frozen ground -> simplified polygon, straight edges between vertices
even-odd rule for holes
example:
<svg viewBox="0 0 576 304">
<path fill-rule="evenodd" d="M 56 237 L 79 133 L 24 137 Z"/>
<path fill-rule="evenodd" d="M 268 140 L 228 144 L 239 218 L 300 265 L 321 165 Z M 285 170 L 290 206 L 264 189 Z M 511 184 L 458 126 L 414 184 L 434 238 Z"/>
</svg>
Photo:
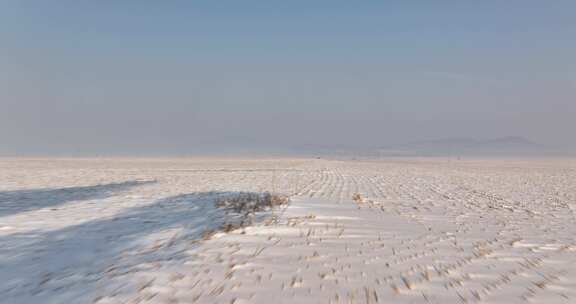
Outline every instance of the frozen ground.
<svg viewBox="0 0 576 304">
<path fill-rule="evenodd" d="M 0 302 L 5 303 L 433 303 L 576 303 L 576 162 L 572 160 L 489 160 L 461 161 L 437 159 L 370 161 L 343 161 L 292 159 L 93 159 L 77 160 L 49 159 L 0 159 Z M 267 222 L 227 234 L 220 233 L 207 240 L 200 240 L 202 232 L 221 224 L 221 213 L 213 207 L 214 198 L 239 191 L 254 192 L 271 191 L 293 195 L 292 205 L 278 212 L 279 222 Z M 351 201 L 355 193 L 362 194 L 362 201 Z"/>
</svg>

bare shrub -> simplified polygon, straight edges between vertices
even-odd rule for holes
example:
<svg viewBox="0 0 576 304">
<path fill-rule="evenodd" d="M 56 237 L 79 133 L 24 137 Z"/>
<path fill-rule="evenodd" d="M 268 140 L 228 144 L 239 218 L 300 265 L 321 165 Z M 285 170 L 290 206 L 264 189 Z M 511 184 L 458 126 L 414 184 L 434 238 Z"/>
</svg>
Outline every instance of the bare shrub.
<svg viewBox="0 0 576 304">
<path fill-rule="evenodd" d="M 262 193 L 250 193 L 243 192 L 233 195 L 222 197 L 216 200 L 215 204 L 217 208 L 223 209 L 226 213 L 227 217 L 225 222 L 221 228 L 223 231 L 228 232 L 245 226 L 251 223 L 253 218 L 256 213 L 273 209 L 280 206 L 288 204 L 290 200 L 288 196 L 266 192 Z"/>
<path fill-rule="evenodd" d="M 289 202 L 289 198 L 283 195 L 273 194 L 267 192 L 263 193 L 243 193 L 221 198 L 216 201 L 216 206 L 230 212 L 239 213 L 237 214 L 253 213 L 267 210 L 279 206 L 287 204 Z"/>
<path fill-rule="evenodd" d="M 352 197 L 353 201 L 355 201 L 357 203 L 361 203 L 363 202 L 363 198 L 361 194 L 359 193 L 354 193 Z"/>
</svg>

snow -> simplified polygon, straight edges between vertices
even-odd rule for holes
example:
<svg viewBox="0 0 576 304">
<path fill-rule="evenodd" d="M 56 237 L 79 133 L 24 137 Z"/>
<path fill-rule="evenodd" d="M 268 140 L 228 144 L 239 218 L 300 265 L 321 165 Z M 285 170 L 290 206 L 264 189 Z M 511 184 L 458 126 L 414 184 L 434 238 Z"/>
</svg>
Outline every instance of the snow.
<svg viewBox="0 0 576 304">
<path fill-rule="evenodd" d="M 347 161 L 312 159 L 257 159 L 211 158 L 145 159 L 0 159 L 0 303 L 271 303 L 452 303 L 462 301 L 473 303 L 570 303 L 576 300 L 576 220 L 574 212 L 576 197 L 576 161 L 568 159 L 548 160 L 495 160 L 395 159 L 376 161 Z M 214 207 L 215 198 L 240 192 L 274 191 L 292 196 L 291 206 L 274 211 L 275 221 L 262 221 L 253 226 L 226 233 L 217 233 L 207 240 L 202 238 L 204 232 L 218 227 L 223 222 L 223 212 Z M 355 193 L 361 194 L 361 202 L 351 201 Z"/>
</svg>

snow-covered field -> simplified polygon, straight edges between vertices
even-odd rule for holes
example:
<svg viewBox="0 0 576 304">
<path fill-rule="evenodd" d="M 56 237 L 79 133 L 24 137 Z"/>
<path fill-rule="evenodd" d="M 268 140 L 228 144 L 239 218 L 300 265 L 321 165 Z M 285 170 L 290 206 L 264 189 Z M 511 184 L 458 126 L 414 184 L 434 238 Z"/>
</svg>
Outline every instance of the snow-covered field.
<svg viewBox="0 0 576 304">
<path fill-rule="evenodd" d="M 576 303 L 576 160 L 484 160 L 404 159 L 373 161 L 344 161 L 313 159 L 229 159 L 219 158 L 159 159 L 0 159 L 0 303 L 401 303 Z M 222 224 L 222 212 L 214 207 L 214 199 L 241 191 L 258 193 L 268 191 L 292 195 L 290 207 L 275 211 L 277 219 L 226 234 L 221 232 L 204 241 L 202 233 Z M 361 194 L 362 200 L 352 201 L 355 192 Z"/>
</svg>

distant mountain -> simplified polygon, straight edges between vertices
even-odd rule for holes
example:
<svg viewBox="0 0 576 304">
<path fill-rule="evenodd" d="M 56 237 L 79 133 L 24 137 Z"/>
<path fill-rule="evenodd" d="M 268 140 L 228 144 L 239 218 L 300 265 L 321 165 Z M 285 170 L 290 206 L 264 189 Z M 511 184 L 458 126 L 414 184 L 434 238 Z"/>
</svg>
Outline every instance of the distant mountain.
<svg viewBox="0 0 576 304">
<path fill-rule="evenodd" d="M 387 157 L 424 156 L 436 156 L 440 157 L 453 156 L 459 156 L 518 157 L 531 157 L 563 155 L 560 150 L 548 147 L 521 136 L 506 136 L 497 138 L 479 139 L 468 137 L 455 137 L 431 140 L 415 141 L 397 144 L 393 144 L 377 147 L 358 146 L 342 144 L 310 144 L 293 146 L 290 152 L 294 154 L 325 156 L 370 158 Z"/>
<path fill-rule="evenodd" d="M 542 146 L 526 138 L 519 136 L 509 136 L 482 140 L 472 138 L 462 137 L 412 142 L 401 144 L 385 146 L 377 149 L 379 154 L 392 155 L 452 156 L 457 155 L 531 155 L 545 153 L 546 149 Z"/>
</svg>

